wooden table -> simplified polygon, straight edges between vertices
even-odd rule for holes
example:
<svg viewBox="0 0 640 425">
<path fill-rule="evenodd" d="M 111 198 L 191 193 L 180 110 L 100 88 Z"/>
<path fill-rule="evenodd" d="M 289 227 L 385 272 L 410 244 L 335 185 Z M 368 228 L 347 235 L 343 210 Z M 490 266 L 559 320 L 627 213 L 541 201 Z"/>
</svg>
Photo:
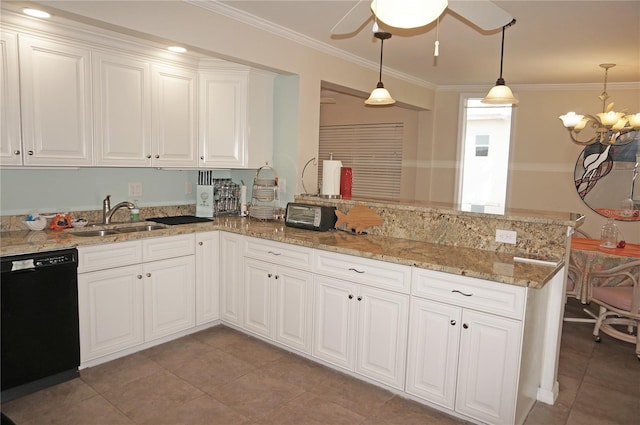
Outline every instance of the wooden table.
<svg viewBox="0 0 640 425">
<path fill-rule="evenodd" d="M 581 300 L 583 304 L 589 303 L 591 293 L 590 289 L 586 283 L 590 272 L 598 270 L 606 270 L 625 263 L 640 259 L 640 245 L 636 244 L 628 244 L 623 248 L 606 248 L 600 247 L 600 240 L 594 239 L 579 238 L 573 237 L 571 243 L 571 260 L 582 272 L 581 278 L 577 279 L 576 298 Z"/>
</svg>

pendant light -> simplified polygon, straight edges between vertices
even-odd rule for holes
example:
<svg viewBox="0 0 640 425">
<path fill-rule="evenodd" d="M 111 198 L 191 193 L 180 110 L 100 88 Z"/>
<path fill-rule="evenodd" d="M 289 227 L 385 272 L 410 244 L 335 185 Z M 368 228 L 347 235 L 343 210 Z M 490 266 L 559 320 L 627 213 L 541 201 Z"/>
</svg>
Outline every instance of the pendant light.
<svg viewBox="0 0 640 425">
<path fill-rule="evenodd" d="M 383 46 L 384 40 L 391 38 L 392 34 L 385 32 L 377 32 L 373 35 L 377 38 L 381 40 L 381 46 L 379 78 L 376 89 L 372 91 L 369 97 L 364 103 L 368 105 L 387 105 L 394 104 L 395 100 L 391 96 L 387 89 L 385 89 L 382 80 L 382 68 L 383 50 Z"/>
<path fill-rule="evenodd" d="M 503 105 L 509 104 L 516 105 L 519 101 L 514 97 L 510 88 L 505 83 L 505 81 L 502 76 L 503 68 L 504 44 L 504 39 L 505 29 L 515 24 L 517 20 L 513 19 L 510 23 L 502 27 L 502 39 L 500 65 L 500 75 L 495 85 L 481 102 L 486 104 Z"/>
</svg>

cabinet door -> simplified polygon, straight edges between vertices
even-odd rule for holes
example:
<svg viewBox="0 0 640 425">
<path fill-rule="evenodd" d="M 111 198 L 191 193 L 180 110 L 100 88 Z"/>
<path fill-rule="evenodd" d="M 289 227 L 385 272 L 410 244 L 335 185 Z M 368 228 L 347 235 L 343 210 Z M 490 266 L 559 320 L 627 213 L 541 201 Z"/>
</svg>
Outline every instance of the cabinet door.
<svg viewBox="0 0 640 425">
<path fill-rule="evenodd" d="M 248 83 L 247 112 L 247 137 L 248 141 L 247 156 L 247 168 L 258 168 L 265 165 L 271 165 L 273 162 L 273 152 L 274 126 L 273 122 L 274 110 L 274 94 L 273 96 L 275 74 L 267 71 L 251 69 Z"/>
<path fill-rule="evenodd" d="M 355 371 L 368 377 L 399 389 L 404 389 L 405 364 L 409 305 L 409 296 L 362 286 L 356 298 L 358 311 L 357 329 L 357 350 Z"/>
<path fill-rule="evenodd" d="M 316 275 L 314 285 L 314 332 L 313 355 L 321 359 L 346 369 L 353 370 L 354 363 L 355 319 L 355 285 L 348 282 Z"/>
<path fill-rule="evenodd" d="M 195 323 L 195 256 L 191 255 L 152 262 L 143 264 L 144 272 L 144 316 L 145 342 L 193 327 Z"/>
<path fill-rule="evenodd" d="M 461 324 L 461 308 L 445 304 L 421 299 L 413 298 L 411 302 L 411 312 L 408 349 L 408 361 L 406 379 L 406 392 L 450 409 L 454 409 L 460 332 Z"/>
<path fill-rule="evenodd" d="M 521 322 L 471 310 L 463 310 L 456 398 L 456 411 L 487 423 L 514 423 L 520 360 L 521 332 Z"/>
<path fill-rule="evenodd" d="M 246 159 L 246 138 L 245 131 L 246 125 L 247 73 L 243 71 L 212 71 L 200 73 L 199 86 L 200 95 L 199 100 L 199 143 L 200 167 L 243 168 L 247 166 Z"/>
<path fill-rule="evenodd" d="M 20 123 L 20 107 L 17 33 L 2 30 L 0 33 L 0 165 L 22 165 L 22 145 Z"/>
<path fill-rule="evenodd" d="M 142 265 L 134 265 L 88 273 L 80 273 L 78 277 L 81 359 L 84 362 L 143 343 L 143 296 Z"/>
<path fill-rule="evenodd" d="M 152 70 L 153 96 L 152 115 L 152 160 L 154 166 L 169 167 L 194 167 L 198 166 L 196 107 L 196 91 L 197 73 L 191 70 L 157 65 L 153 65 Z"/>
<path fill-rule="evenodd" d="M 238 325 L 242 323 L 241 301 L 243 296 L 241 274 L 241 248 L 242 236 L 240 235 L 221 231 L 220 236 L 220 312 L 222 320 Z"/>
<path fill-rule="evenodd" d="M 311 353 L 311 314 L 312 278 L 311 273 L 286 267 L 278 267 L 276 274 L 273 279 L 275 283 L 275 339 L 282 344 L 305 353 Z"/>
<path fill-rule="evenodd" d="M 102 52 L 94 52 L 93 56 L 94 96 L 95 137 L 96 166 L 147 166 L 151 164 L 149 157 L 151 134 L 151 91 L 150 66 L 148 62 L 129 58 L 121 55 L 114 55 Z"/>
<path fill-rule="evenodd" d="M 219 231 L 196 234 L 196 313 L 196 326 L 219 319 L 219 289 L 220 240 Z"/>
<path fill-rule="evenodd" d="M 272 264 L 248 258 L 244 258 L 243 262 L 244 272 L 243 289 L 244 287 L 244 319 L 243 326 L 247 330 L 272 339 L 273 320 L 272 319 L 272 282 L 275 275 L 274 268 Z"/>
<path fill-rule="evenodd" d="M 23 145 L 25 152 L 24 165 L 46 165 L 87 166 L 93 163 L 92 155 L 93 119 L 91 111 L 91 99 L 90 50 L 82 46 L 53 41 L 20 34 L 19 39 L 21 100 Z"/>
</svg>

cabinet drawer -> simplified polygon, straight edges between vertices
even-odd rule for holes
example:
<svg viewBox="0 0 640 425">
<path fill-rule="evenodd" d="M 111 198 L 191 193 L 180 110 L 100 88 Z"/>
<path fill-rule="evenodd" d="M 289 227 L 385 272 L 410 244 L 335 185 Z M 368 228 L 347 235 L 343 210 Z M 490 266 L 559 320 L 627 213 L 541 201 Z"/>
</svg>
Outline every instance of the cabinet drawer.
<svg viewBox="0 0 640 425">
<path fill-rule="evenodd" d="M 141 241 L 130 241 L 103 245 L 87 246 L 78 247 L 78 273 L 82 273 L 141 263 L 142 261 L 142 246 Z"/>
<path fill-rule="evenodd" d="M 347 280 L 353 282 L 360 283 L 380 288 L 408 294 L 410 289 L 411 268 L 407 266 L 348 255 L 316 250 L 314 257 L 314 272 L 320 274 Z"/>
<path fill-rule="evenodd" d="M 143 258 L 145 262 L 195 254 L 195 234 L 186 234 L 184 235 L 180 235 L 147 239 L 142 241 L 142 246 Z"/>
<path fill-rule="evenodd" d="M 308 270 L 310 270 L 311 266 L 312 249 L 300 246 L 271 241 L 250 237 L 245 237 L 243 245 L 243 254 L 246 256 L 282 265 Z"/>
<path fill-rule="evenodd" d="M 522 319 L 526 303 L 527 288 L 468 277 L 422 269 L 415 268 L 413 274 L 412 295 L 448 303 L 458 306 L 518 319 Z"/>
</svg>

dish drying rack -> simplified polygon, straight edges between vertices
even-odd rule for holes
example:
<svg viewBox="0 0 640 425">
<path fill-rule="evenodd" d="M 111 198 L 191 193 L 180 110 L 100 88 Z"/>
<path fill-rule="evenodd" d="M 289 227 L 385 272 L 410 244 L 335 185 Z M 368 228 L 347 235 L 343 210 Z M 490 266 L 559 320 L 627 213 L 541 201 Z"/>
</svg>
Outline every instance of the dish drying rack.
<svg viewBox="0 0 640 425">
<path fill-rule="evenodd" d="M 278 179 L 276 171 L 271 166 L 262 166 L 256 172 L 252 189 L 252 200 L 248 210 L 249 217 L 255 218 L 261 220 L 276 220 L 280 218 L 281 212 L 278 206 Z M 265 176 L 265 172 L 270 172 L 272 177 Z"/>
</svg>

